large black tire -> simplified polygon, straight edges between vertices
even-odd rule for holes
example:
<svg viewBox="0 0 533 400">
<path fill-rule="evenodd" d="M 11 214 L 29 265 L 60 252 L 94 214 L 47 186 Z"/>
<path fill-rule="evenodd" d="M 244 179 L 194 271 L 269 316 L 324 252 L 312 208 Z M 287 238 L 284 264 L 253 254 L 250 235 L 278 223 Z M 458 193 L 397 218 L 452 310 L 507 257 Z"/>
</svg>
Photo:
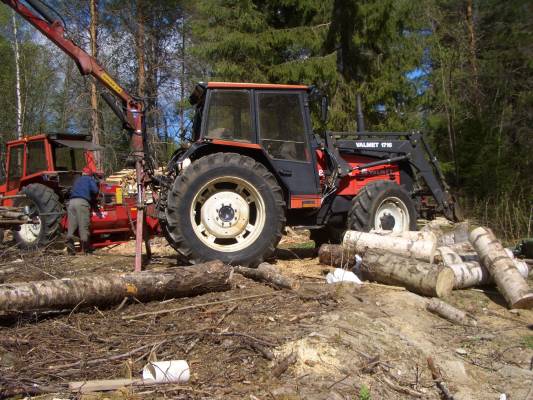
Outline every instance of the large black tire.
<svg viewBox="0 0 533 400">
<path fill-rule="evenodd" d="M 26 194 L 26 198 L 16 200 L 16 206 L 29 206 L 31 215 L 38 217 L 40 224 L 26 224 L 21 226 L 19 230 L 14 231 L 14 238 L 19 248 L 23 249 L 30 250 L 46 246 L 58 236 L 60 232 L 60 221 L 64 210 L 57 194 L 50 188 L 42 184 L 36 183 L 28 185 L 21 190 L 22 194 Z"/>
<path fill-rule="evenodd" d="M 353 198 L 351 208 L 348 215 L 348 229 L 367 232 L 373 229 L 391 230 L 400 228 L 397 224 L 402 223 L 403 227 L 399 230 L 416 230 L 417 224 L 416 225 L 417 214 L 414 204 L 409 194 L 400 186 L 394 182 L 390 181 L 376 181 L 368 184 Z M 383 206 L 389 203 L 392 208 L 395 206 L 406 219 L 402 221 L 398 221 L 391 216 L 394 211 L 388 213 L 383 211 Z M 380 212 L 386 215 L 380 219 L 379 226 L 376 226 L 376 214 Z"/>
<path fill-rule="evenodd" d="M 229 264 L 255 266 L 274 253 L 276 247 L 281 237 L 285 222 L 285 204 L 281 190 L 274 176 L 260 163 L 249 157 L 233 153 L 215 153 L 195 161 L 176 178 L 168 197 L 166 214 L 167 222 L 166 229 L 172 246 L 192 263 L 197 263 L 217 259 Z"/>
</svg>

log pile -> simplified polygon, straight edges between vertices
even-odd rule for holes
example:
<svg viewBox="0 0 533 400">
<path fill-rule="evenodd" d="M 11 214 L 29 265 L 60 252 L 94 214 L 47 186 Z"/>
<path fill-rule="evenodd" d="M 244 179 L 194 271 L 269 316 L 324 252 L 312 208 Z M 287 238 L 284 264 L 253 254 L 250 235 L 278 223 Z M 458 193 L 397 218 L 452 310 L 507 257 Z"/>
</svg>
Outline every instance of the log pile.
<svg viewBox="0 0 533 400">
<path fill-rule="evenodd" d="M 342 245 L 324 244 L 319 250 L 319 259 L 321 263 L 339 268 L 353 269 L 356 253 L 364 259 L 358 272 L 363 279 L 391 285 L 402 286 L 415 293 L 433 297 L 446 297 L 454 289 L 463 289 L 475 286 L 495 284 L 511 308 L 533 308 L 533 292 L 529 287 L 527 281 L 529 270 L 527 263 L 515 258 L 511 251 L 505 249 L 488 228 L 477 228 L 471 231 L 467 223 L 459 223 L 451 230 L 445 232 L 436 225 L 431 225 L 418 232 L 407 232 L 373 231 L 369 232 L 347 231 Z"/>
</svg>

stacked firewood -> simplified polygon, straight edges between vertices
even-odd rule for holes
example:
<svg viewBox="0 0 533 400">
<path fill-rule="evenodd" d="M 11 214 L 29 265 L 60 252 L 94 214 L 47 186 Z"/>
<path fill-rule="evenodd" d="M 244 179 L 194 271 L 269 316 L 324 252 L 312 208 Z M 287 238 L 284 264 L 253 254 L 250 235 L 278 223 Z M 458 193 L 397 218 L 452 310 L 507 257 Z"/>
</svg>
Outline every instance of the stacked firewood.
<svg viewBox="0 0 533 400">
<path fill-rule="evenodd" d="M 124 196 L 129 196 L 133 195 L 137 193 L 136 178 L 136 173 L 135 169 L 123 169 L 116 172 L 106 178 L 106 182 L 120 185 L 122 189 Z M 163 168 L 160 168 L 155 171 L 155 175 L 162 175 L 164 172 Z"/>
<path fill-rule="evenodd" d="M 413 292 L 434 297 L 445 297 L 454 289 L 462 289 L 479 285 L 495 284 L 511 308 L 533 308 L 533 292 L 529 287 L 527 281 L 529 270 L 526 263 L 514 257 L 512 252 L 503 247 L 490 229 L 482 227 L 470 230 L 468 224 L 462 223 L 446 234 L 430 225 L 421 231 L 396 233 L 388 231 L 359 232 L 349 230 L 345 235 L 342 245 L 323 245 L 319 251 L 319 258 L 322 263 L 342 268 L 351 268 L 355 263 L 355 255 L 359 254 L 362 258 L 359 274 L 365 279 L 387 284 L 402 286 Z"/>
</svg>

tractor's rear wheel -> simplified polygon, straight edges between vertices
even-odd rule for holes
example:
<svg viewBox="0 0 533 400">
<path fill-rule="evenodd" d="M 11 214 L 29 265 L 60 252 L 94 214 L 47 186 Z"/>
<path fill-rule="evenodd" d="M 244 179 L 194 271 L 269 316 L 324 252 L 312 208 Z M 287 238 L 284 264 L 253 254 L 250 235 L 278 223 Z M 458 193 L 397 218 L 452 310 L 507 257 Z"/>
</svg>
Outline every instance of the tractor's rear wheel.
<svg viewBox="0 0 533 400">
<path fill-rule="evenodd" d="M 414 204 L 409 194 L 400 186 L 394 182 L 390 181 L 378 181 L 367 184 L 352 201 L 352 205 L 348 215 L 348 229 L 350 229 L 367 232 L 372 229 L 383 230 L 389 230 L 397 232 L 412 230 L 416 230 L 416 212 Z"/>
<path fill-rule="evenodd" d="M 63 208 L 57 194 L 50 188 L 41 184 L 36 183 L 25 186 L 21 191 L 26 197 L 17 201 L 15 205 L 29 208 L 29 213 L 32 218 L 34 223 L 30 223 L 21 225 L 19 230 L 14 231 L 14 237 L 19 248 L 26 249 L 34 249 L 45 246 L 58 236 L 60 229 L 60 222 L 63 212 Z"/>
<path fill-rule="evenodd" d="M 166 229 L 172 245 L 182 255 L 194 263 L 217 259 L 227 263 L 255 266 L 272 254 L 281 237 L 285 221 L 284 202 L 281 189 L 273 175 L 261 164 L 249 157 L 233 153 L 215 153 L 202 158 L 194 162 L 177 177 L 168 196 L 166 215 L 167 221 Z"/>
</svg>

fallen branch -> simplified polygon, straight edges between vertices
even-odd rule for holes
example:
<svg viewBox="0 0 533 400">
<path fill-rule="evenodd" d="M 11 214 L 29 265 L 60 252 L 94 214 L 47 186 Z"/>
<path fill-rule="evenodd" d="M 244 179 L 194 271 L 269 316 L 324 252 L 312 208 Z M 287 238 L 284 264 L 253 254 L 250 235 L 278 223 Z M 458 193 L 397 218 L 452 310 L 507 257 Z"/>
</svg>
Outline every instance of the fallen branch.
<svg viewBox="0 0 533 400">
<path fill-rule="evenodd" d="M 239 266 L 234 266 L 234 271 L 248 278 L 256 281 L 265 282 L 277 289 L 295 289 L 298 287 L 298 283 L 292 279 L 282 275 L 279 272 L 273 265 L 266 263 L 262 263 L 256 268 L 250 268 Z"/>
<path fill-rule="evenodd" d="M 297 354 L 293 352 L 291 352 L 291 353 L 282 359 L 274 366 L 272 370 L 272 374 L 275 378 L 279 378 L 289 367 L 297 362 Z"/>
<path fill-rule="evenodd" d="M 427 360 L 428 365 L 430 370 L 431 370 L 432 377 L 437 387 L 441 392 L 445 400 L 454 400 L 453 396 L 449 391 L 446 385 L 443 380 L 441 375 L 437 369 L 432 358 L 433 357 L 428 357 Z"/>
<path fill-rule="evenodd" d="M 462 325 L 476 325 L 475 320 L 470 321 L 470 319 L 466 313 L 441 300 L 435 299 L 431 299 L 428 303 L 426 307 L 427 310 L 444 318 L 451 322 Z"/>
<path fill-rule="evenodd" d="M 414 397 L 422 397 L 425 395 L 424 394 L 414 390 L 407 387 L 401 386 L 393 382 L 385 376 L 383 374 L 379 379 L 380 379 L 384 382 L 390 387 L 396 391 L 405 394 L 407 394 Z"/>
<path fill-rule="evenodd" d="M 197 304 L 190 305 L 176 308 L 167 309 L 141 313 L 137 314 L 129 315 L 122 316 L 122 319 L 134 319 L 147 316 L 159 315 L 176 312 L 197 308 L 214 305 L 256 298 L 269 296 L 277 294 L 275 292 L 266 293 L 246 296 L 209 302 Z"/>
</svg>

